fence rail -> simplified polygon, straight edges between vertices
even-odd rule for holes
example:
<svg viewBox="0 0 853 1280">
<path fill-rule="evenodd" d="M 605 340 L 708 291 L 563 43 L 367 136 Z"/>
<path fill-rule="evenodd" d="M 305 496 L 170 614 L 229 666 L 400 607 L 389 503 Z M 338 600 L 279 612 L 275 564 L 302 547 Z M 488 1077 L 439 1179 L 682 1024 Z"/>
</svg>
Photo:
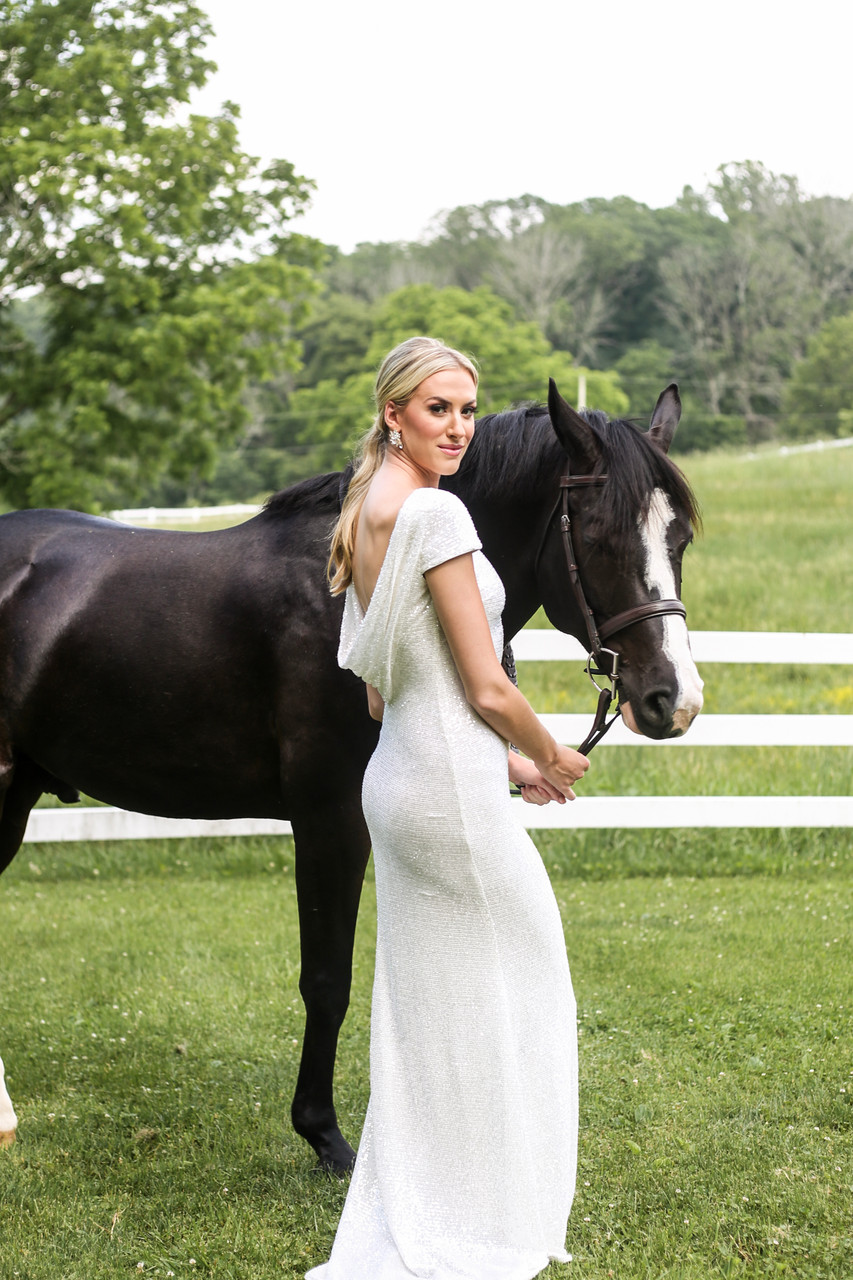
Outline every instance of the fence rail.
<svg viewBox="0 0 853 1280">
<path fill-rule="evenodd" d="M 798 633 L 690 631 L 691 652 L 697 663 L 765 664 L 794 664 L 841 665 L 853 663 L 853 635 L 838 633 Z M 561 632 L 543 629 L 530 629 L 519 632 L 511 644 L 517 661 L 575 661 L 586 658 L 586 651 L 576 639 Z"/>
<path fill-rule="evenodd" d="M 602 796 L 578 798 L 572 805 L 536 807 L 513 801 L 526 827 L 530 829 L 730 827 L 853 827 L 853 796 Z M 32 811 L 24 842 L 239 836 L 292 834 L 290 823 L 268 819 L 204 820 L 169 819 L 98 806 L 91 808 L 45 808 Z M 685 738 L 653 743 L 632 733 L 619 721 L 600 746 L 710 747 L 728 745 L 753 746 L 817 746 L 848 747 L 853 745 L 853 715 L 700 715 Z M 698 632 L 690 632 L 693 655 L 701 663 L 853 664 L 853 635 L 833 633 Z M 557 631 L 529 629 L 518 634 L 512 643 L 517 661 L 577 661 L 586 658 L 580 643 Z M 542 720 L 557 739 L 571 744 L 582 740 L 589 727 L 591 714 L 543 714 Z"/>
</svg>

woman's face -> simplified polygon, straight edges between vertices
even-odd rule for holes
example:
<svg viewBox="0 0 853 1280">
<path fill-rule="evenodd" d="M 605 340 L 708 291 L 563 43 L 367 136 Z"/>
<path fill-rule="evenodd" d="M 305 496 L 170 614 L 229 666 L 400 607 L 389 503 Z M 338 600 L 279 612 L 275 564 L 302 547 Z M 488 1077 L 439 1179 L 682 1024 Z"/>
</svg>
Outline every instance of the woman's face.
<svg viewBox="0 0 853 1280">
<path fill-rule="evenodd" d="M 388 427 L 400 431 L 403 445 L 402 455 L 422 470 L 432 475 L 443 476 L 454 474 L 474 433 L 476 406 L 476 387 L 472 376 L 464 369 L 456 367 L 437 372 L 420 383 L 406 405 L 401 408 L 391 401 L 385 406 L 385 421 Z"/>
</svg>

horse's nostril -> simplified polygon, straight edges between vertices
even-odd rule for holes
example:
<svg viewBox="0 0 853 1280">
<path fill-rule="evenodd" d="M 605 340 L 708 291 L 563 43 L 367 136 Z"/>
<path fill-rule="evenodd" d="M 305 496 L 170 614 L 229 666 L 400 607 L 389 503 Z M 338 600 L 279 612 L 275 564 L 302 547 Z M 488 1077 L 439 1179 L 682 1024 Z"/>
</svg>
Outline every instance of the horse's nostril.
<svg viewBox="0 0 853 1280">
<path fill-rule="evenodd" d="M 675 705 L 675 696 L 672 691 L 665 689 L 651 690 L 642 700 L 642 710 L 643 718 L 656 727 L 668 726 L 672 721 Z"/>
</svg>

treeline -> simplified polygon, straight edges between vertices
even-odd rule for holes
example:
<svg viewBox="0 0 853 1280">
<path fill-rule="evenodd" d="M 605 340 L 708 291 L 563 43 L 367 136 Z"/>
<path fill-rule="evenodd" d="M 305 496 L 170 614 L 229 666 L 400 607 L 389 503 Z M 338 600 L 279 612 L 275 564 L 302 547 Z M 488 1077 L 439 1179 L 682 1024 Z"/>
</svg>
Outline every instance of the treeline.
<svg viewBox="0 0 853 1280">
<path fill-rule="evenodd" d="M 794 178 L 775 175 L 756 162 L 726 165 L 706 192 L 687 190 L 672 207 L 654 210 L 627 197 L 557 206 L 532 195 L 450 210 L 417 243 L 363 244 L 348 254 L 293 232 L 313 186 L 284 159 L 262 165 L 239 146 L 238 107 L 227 102 L 213 118 L 194 115 L 188 102 L 212 70 L 204 51 L 211 27 L 192 0 L 3 0 L 0 4 L 0 505 L 104 508 L 129 505 L 248 499 L 344 461 L 368 420 L 374 370 L 389 347 L 413 333 L 428 332 L 476 356 L 483 370 L 479 401 L 484 413 L 523 399 L 541 400 L 552 375 L 570 400 L 645 420 L 661 387 L 677 378 L 687 410 L 678 443 L 685 450 L 787 437 L 831 436 L 853 432 L 853 201 L 804 195 Z"/>
<path fill-rule="evenodd" d="M 681 451 L 750 444 L 779 438 L 833 437 L 853 431 L 853 200 L 806 196 L 793 177 L 775 175 L 758 163 L 724 165 L 705 193 L 687 189 L 673 206 L 656 210 L 626 197 L 557 206 L 534 196 L 455 209 L 438 217 L 424 242 L 363 244 L 347 255 L 329 247 L 310 317 L 293 332 L 302 347 L 302 369 L 253 387 L 251 423 L 235 447 L 222 453 L 216 475 L 191 492 L 167 485 L 158 492 L 161 498 L 225 499 L 277 488 L 306 473 L 343 464 L 354 439 L 369 422 L 371 376 L 386 349 L 412 332 L 427 331 L 474 354 L 482 366 L 481 406 L 485 412 L 523 398 L 541 399 L 552 375 L 570 399 L 585 387 L 585 403 L 645 422 L 660 390 L 675 378 L 681 387 L 686 412 L 678 443 Z"/>
</svg>

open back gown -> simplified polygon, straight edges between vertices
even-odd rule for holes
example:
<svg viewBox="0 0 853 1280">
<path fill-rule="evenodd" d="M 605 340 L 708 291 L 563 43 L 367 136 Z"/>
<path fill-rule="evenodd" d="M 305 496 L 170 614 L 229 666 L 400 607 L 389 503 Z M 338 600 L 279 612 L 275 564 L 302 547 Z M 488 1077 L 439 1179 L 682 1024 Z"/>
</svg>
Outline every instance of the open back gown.
<svg viewBox="0 0 853 1280">
<path fill-rule="evenodd" d="M 575 1006 L 558 908 L 539 853 L 512 811 L 508 790 L 506 743 L 470 708 L 423 575 L 444 561 L 471 552 L 497 655 L 502 652 L 503 585 L 483 554 L 471 517 L 457 496 L 430 487 L 414 491 L 401 506 L 369 608 L 364 613 L 351 586 L 347 592 L 338 661 L 376 687 L 386 702 L 380 740 L 364 776 L 363 803 L 374 852 L 378 926 L 370 1047 L 371 1094 L 356 1166 L 329 1262 L 309 1272 L 309 1280 L 529 1280 L 553 1259 L 566 1261 L 565 1234 L 575 1183 L 577 1135 L 577 1058 Z"/>
</svg>

